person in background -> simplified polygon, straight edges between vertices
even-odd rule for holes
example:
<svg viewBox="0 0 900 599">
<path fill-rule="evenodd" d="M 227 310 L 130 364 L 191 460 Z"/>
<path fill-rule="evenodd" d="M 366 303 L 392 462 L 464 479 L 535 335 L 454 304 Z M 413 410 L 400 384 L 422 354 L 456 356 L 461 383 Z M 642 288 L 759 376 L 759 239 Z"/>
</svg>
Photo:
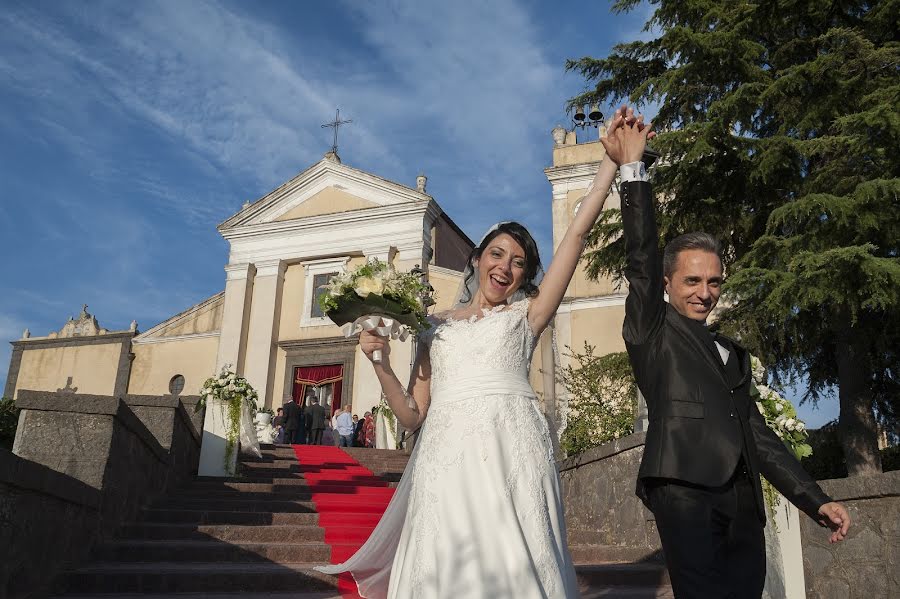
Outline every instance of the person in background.
<svg viewBox="0 0 900 599">
<path fill-rule="evenodd" d="M 343 409 L 336 418 L 337 430 L 339 437 L 339 447 L 348 447 L 352 446 L 352 438 L 355 427 L 352 418 L 351 411 L 351 407 L 348 403 Z"/>
<path fill-rule="evenodd" d="M 365 447 L 364 438 L 364 434 L 361 434 L 364 429 L 365 422 L 365 418 L 360 418 L 356 415 L 354 415 L 354 421 L 355 425 L 353 435 L 353 447 Z"/>
<path fill-rule="evenodd" d="M 285 443 L 284 436 L 284 427 L 285 421 L 284 412 L 283 408 L 278 408 L 276 416 L 273 420 L 272 425 L 276 429 L 276 434 L 275 443 L 280 444 Z"/>
</svg>

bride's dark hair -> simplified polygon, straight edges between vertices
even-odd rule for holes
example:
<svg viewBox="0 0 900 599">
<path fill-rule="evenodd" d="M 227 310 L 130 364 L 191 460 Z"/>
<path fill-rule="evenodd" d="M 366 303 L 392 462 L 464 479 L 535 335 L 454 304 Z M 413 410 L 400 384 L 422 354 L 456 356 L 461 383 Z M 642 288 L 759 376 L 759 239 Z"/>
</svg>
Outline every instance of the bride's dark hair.
<svg viewBox="0 0 900 599">
<path fill-rule="evenodd" d="M 475 275 L 475 271 L 472 265 L 475 260 L 480 258 L 483 252 L 495 238 L 502 234 L 510 235 L 525 251 L 525 264 L 523 281 L 519 289 L 527 297 L 535 297 L 539 292 L 536 282 L 539 273 L 542 269 L 538 248 L 534 239 L 525 227 L 516 222 L 504 222 L 488 233 L 477 247 L 473 249 L 468 258 L 464 282 L 466 288 L 459 302 L 466 303 L 472 300 L 469 282 Z"/>
</svg>

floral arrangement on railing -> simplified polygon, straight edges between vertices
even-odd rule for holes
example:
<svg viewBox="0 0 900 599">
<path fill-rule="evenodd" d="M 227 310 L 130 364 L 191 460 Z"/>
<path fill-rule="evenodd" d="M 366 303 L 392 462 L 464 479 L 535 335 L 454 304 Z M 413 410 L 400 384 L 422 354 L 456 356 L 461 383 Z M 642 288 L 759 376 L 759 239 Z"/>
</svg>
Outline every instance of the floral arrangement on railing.
<svg viewBox="0 0 900 599">
<path fill-rule="evenodd" d="M 405 340 L 410 331 L 420 331 L 431 327 L 427 320 L 427 308 L 434 304 L 434 290 L 424 279 L 424 272 L 417 267 L 409 272 L 397 272 L 391 264 L 377 259 L 372 259 L 350 271 L 340 273 L 332 278 L 319 296 L 319 304 L 326 316 L 343 328 L 344 335 L 349 337 L 365 330 L 374 330 L 377 334 L 396 339 Z M 377 351 L 372 361 L 381 361 Z"/>
<path fill-rule="evenodd" d="M 799 460 L 812 455 L 812 448 L 808 441 L 808 434 L 805 424 L 798 416 L 795 408 L 791 402 L 784 398 L 776 391 L 766 385 L 766 369 L 758 358 L 751 356 L 751 370 L 754 383 L 751 387 L 751 395 L 756 402 L 757 407 L 767 424 L 794 454 Z M 770 518 L 775 527 L 774 514 L 775 510 L 780 504 L 780 495 L 777 491 L 766 479 L 762 478 L 763 492 Z"/>
<path fill-rule="evenodd" d="M 384 393 L 382 393 L 379 404 L 372 411 L 372 415 L 376 422 L 379 414 L 383 416 L 386 424 L 397 445 L 396 449 L 399 449 L 400 440 L 397 435 L 397 425 L 396 416 L 388 404 Z"/>
<path fill-rule="evenodd" d="M 226 450 L 224 460 L 225 469 L 229 476 L 235 474 L 232 459 L 240 432 L 242 408 L 245 403 L 249 409 L 250 417 L 254 417 L 257 410 L 257 404 L 258 394 L 244 377 L 239 376 L 230 369 L 230 365 L 225 365 L 217 376 L 210 377 L 204 382 L 200 392 L 200 398 L 195 406 L 195 411 L 199 411 L 208 405 L 209 401 L 215 399 L 222 401 L 227 405 L 226 412 Z"/>
</svg>

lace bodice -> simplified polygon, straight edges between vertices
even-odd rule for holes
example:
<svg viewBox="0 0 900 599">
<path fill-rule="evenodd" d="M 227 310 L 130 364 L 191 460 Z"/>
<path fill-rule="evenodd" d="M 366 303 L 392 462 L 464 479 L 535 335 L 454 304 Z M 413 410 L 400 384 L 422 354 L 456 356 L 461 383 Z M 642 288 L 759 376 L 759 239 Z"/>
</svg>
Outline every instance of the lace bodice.
<svg viewBox="0 0 900 599">
<path fill-rule="evenodd" d="M 527 298 L 507 306 L 499 306 L 491 310 L 485 310 L 481 316 L 458 320 L 446 315 L 431 317 L 432 327 L 422 334 L 421 340 L 429 346 L 432 375 L 432 386 L 452 382 L 456 379 L 470 377 L 475 373 L 498 372 L 516 373 L 527 377 L 536 339 L 527 319 L 529 301 Z"/>
</svg>

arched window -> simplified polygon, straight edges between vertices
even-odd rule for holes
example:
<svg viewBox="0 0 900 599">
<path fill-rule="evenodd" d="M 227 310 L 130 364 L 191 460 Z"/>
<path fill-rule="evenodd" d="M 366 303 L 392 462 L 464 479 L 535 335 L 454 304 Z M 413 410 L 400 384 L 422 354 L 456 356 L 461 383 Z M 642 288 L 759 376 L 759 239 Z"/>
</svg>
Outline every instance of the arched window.
<svg viewBox="0 0 900 599">
<path fill-rule="evenodd" d="M 185 380 L 183 376 L 179 374 L 177 374 L 171 378 L 169 384 L 169 391 L 171 395 L 176 396 L 180 395 L 184 388 L 185 384 Z"/>
</svg>

